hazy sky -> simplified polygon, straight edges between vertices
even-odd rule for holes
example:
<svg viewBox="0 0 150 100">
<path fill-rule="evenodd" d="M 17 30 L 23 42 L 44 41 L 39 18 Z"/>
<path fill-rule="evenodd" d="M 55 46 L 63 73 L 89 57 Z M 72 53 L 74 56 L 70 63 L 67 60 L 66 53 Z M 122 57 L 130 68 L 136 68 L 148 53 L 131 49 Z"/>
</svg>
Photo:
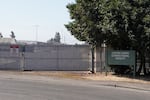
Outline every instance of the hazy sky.
<svg viewBox="0 0 150 100">
<path fill-rule="evenodd" d="M 9 37 L 11 31 L 14 31 L 17 40 L 36 40 L 36 29 L 35 25 L 39 25 L 38 30 L 38 40 L 41 41 L 46 41 L 54 36 L 56 32 L 60 32 L 61 38 L 62 38 L 61 41 L 67 43 L 79 43 L 74 37 L 70 35 L 70 34 L 64 26 L 64 24 L 66 24 L 70 21 L 70 17 L 68 11 L 68 10 L 66 7 L 67 4 L 72 2 L 75 0 L 0 0 L 0 31 L 3 35 L 5 37 Z"/>
</svg>

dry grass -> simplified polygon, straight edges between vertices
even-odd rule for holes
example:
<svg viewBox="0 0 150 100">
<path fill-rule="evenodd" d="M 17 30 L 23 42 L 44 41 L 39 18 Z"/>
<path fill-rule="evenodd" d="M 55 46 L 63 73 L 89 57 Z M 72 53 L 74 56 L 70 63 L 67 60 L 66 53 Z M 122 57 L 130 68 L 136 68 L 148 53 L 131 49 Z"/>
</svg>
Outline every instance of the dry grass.
<svg viewBox="0 0 150 100">
<path fill-rule="evenodd" d="M 106 76 L 107 75 L 103 74 L 89 75 L 88 75 L 83 78 L 90 80 L 103 81 L 110 81 L 123 82 L 136 83 L 141 83 L 150 84 L 150 81 L 148 81 L 137 79 L 130 78 L 126 77 L 123 77 L 119 76 L 121 77 L 111 74 L 110 72 L 110 74 Z"/>
<path fill-rule="evenodd" d="M 55 71 L 32 71 L 34 72 L 30 71 L 32 72 L 22 72 L 22 74 L 36 75 L 42 76 L 53 77 L 65 78 L 76 79 L 81 79 L 82 77 L 82 75 L 78 73 L 79 74 L 71 72 Z"/>
<path fill-rule="evenodd" d="M 51 77 L 66 78 L 71 79 L 86 80 L 102 81 L 109 81 L 124 82 L 137 83 L 141 83 L 150 84 L 150 81 L 147 81 L 136 79 L 124 77 L 120 77 L 112 74 L 113 73 L 109 73 L 106 77 L 105 73 L 90 74 L 87 72 L 78 72 L 62 71 L 26 71 L 22 72 L 18 71 L 0 71 L 0 74 L 4 74 L 19 75 L 24 75 L 29 76 L 27 75 L 31 76 L 29 75 L 40 76 Z"/>
</svg>

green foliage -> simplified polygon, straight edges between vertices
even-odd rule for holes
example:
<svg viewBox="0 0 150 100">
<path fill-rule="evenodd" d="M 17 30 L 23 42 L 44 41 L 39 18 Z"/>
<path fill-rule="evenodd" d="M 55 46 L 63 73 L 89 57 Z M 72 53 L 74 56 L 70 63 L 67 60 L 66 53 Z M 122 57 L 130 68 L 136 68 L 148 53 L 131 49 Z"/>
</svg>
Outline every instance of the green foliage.
<svg viewBox="0 0 150 100">
<path fill-rule="evenodd" d="M 11 36 L 10 34 L 11 38 L 15 38 L 15 35 L 13 31 L 11 31 Z"/>
<path fill-rule="evenodd" d="M 73 35 L 78 39 L 82 41 L 85 41 L 93 45 L 99 45 L 105 42 L 108 46 L 110 46 L 115 49 L 122 49 L 124 50 L 129 49 L 133 49 L 137 51 L 139 53 L 141 61 L 141 66 L 144 66 L 146 54 L 147 51 L 149 54 L 150 48 L 150 0 L 76 0 L 76 2 L 72 4 L 68 4 L 67 7 L 69 10 L 70 15 L 72 20 L 69 24 L 65 25 L 66 27 L 71 33 Z"/>
<path fill-rule="evenodd" d="M 56 32 L 55 37 L 50 39 L 50 40 L 47 41 L 47 43 L 61 43 L 60 39 L 61 41 L 61 37 L 59 32 Z"/>
<path fill-rule="evenodd" d="M 56 32 L 54 39 L 55 42 L 60 43 L 60 38 L 61 40 L 60 33 L 58 32 Z"/>
<path fill-rule="evenodd" d="M 102 19 L 102 14 L 100 10 L 99 12 L 99 8 L 101 8 L 100 1 L 104 1 L 102 0 L 99 1 L 95 0 L 76 0 L 76 4 L 69 4 L 67 7 L 69 10 L 71 18 L 74 21 L 70 22 L 67 26 L 66 24 L 67 29 L 71 32 L 72 36 L 73 35 L 78 39 L 82 41 L 85 41 L 93 45 L 97 45 L 99 43 L 103 43 L 104 39 L 104 35 L 101 29 L 100 23 L 103 18 Z"/>
<path fill-rule="evenodd" d="M 76 0 L 76 3 L 72 4 L 68 4 L 67 7 L 69 10 L 72 21 L 69 24 L 65 25 L 66 27 L 71 33 L 73 35 L 78 39 L 82 41 L 85 41 L 92 44 L 97 45 L 103 43 L 105 39 L 107 44 L 111 46 L 116 49 L 134 49 L 139 48 L 139 45 L 143 46 L 143 42 L 144 43 L 149 41 L 150 33 L 150 0 Z"/>
</svg>

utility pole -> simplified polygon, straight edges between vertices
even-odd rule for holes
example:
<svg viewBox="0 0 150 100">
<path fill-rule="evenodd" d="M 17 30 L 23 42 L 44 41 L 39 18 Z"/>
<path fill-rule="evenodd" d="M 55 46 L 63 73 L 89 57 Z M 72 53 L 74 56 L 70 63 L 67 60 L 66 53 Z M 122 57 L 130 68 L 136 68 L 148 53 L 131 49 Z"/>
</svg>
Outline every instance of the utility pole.
<svg viewBox="0 0 150 100">
<path fill-rule="evenodd" d="M 38 41 L 38 31 L 39 25 L 34 25 L 35 29 L 35 34 L 36 32 L 35 36 L 35 40 Z"/>
</svg>

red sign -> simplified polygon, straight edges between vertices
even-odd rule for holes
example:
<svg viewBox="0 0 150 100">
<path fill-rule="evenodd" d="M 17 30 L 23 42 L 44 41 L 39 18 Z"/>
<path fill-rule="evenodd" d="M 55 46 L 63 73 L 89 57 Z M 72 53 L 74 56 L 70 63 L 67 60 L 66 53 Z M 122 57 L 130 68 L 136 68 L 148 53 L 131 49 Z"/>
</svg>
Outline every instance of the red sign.
<svg viewBox="0 0 150 100">
<path fill-rule="evenodd" d="M 19 46 L 17 45 L 10 45 L 10 48 L 19 48 Z"/>
</svg>

